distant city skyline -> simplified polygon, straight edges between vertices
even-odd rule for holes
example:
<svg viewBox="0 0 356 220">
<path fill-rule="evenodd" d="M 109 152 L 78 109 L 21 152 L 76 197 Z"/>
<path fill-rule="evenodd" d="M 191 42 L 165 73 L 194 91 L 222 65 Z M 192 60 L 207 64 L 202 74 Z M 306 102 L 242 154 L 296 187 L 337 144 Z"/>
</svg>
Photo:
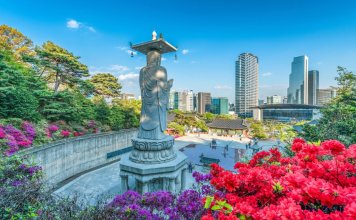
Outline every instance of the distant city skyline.
<svg viewBox="0 0 356 220">
<path fill-rule="evenodd" d="M 255 0 L 247 1 L 169 1 L 157 0 L 153 5 L 140 0 L 122 1 L 106 1 L 102 3 L 86 3 L 64 0 L 59 3 L 41 0 L 24 1 L 17 5 L 10 1 L 0 0 L 0 23 L 14 27 L 33 40 L 36 45 L 41 45 L 48 39 L 81 57 L 81 61 L 89 67 L 91 74 L 108 71 L 118 77 L 123 86 L 122 92 L 140 96 L 138 81 L 139 68 L 146 64 L 144 56 L 137 54 L 131 59 L 130 54 L 129 41 L 134 43 L 150 40 L 152 31 L 163 34 L 173 45 L 178 46 L 177 61 L 174 55 L 165 56 L 161 64 L 168 69 L 168 77 L 174 79 L 173 89 L 178 91 L 191 90 L 195 92 L 208 92 L 217 97 L 228 97 L 230 102 L 234 102 L 234 62 L 242 52 L 250 52 L 259 57 L 259 98 L 266 100 L 266 96 L 277 95 L 286 96 L 291 59 L 296 56 L 307 54 L 309 58 L 309 69 L 319 70 L 319 88 L 327 88 L 335 85 L 336 70 L 338 65 L 345 67 L 351 71 L 356 71 L 356 41 L 356 2 L 348 0 L 328 1 L 317 0 L 313 1 L 303 0 L 284 1 L 280 0 L 262 1 Z M 152 12 L 159 12 L 158 18 Z"/>
</svg>

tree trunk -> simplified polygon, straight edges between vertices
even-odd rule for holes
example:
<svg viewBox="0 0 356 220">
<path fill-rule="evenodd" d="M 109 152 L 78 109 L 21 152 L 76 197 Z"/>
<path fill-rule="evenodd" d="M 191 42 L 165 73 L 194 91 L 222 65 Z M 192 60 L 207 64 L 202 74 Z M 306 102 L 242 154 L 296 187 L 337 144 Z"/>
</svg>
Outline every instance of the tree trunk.
<svg viewBox="0 0 356 220">
<path fill-rule="evenodd" d="M 59 74 L 57 71 L 56 76 L 54 88 L 54 93 L 57 93 L 58 91 L 58 90 L 60 83 L 60 79 Z"/>
</svg>

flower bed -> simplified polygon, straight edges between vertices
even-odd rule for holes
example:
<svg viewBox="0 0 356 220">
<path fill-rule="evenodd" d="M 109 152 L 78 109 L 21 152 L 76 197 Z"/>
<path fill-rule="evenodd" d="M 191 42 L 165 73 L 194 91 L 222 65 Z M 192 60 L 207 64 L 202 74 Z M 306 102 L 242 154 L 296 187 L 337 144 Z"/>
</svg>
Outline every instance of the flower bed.
<svg viewBox="0 0 356 220">
<path fill-rule="evenodd" d="M 238 163 L 235 166 L 239 173 L 234 173 L 225 170 L 216 164 L 212 165 L 211 173 L 213 177 L 210 182 L 218 192 L 205 198 L 205 205 L 209 211 L 202 219 L 212 219 L 216 218 L 223 219 L 356 219 L 356 144 L 352 145 L 348 149 L 338 141 L 332 140 L 323 142 L 320 146 L 309 144 L 301 139 L 295 139 L 291 148 L 295 152 L 295 156 L 291 158 L 284 158 L 277 149 L 272 149 L 268 152 L 258 152 L 248 164 Z"/>
<path fill-rule="evenodd" d="M 55 123 L 49 124 L 45 124 L 37 128 L 31 123 L 27 121 L 23 121 L 17 127 L 12 124 L 8 124 L 4 125 L 0 124 L 0 152 L 7 156 L 10 156 L 22 149 L 32 147 L 35 143 L 40 144 L 46 143 L 57 140 L 72 137 L 82 136 L 82 135 L 100 132 L 99 126 L 97 122 L 93 120 L 90 120 L 83 125 L 77 125 L 76 127 L 72 127 L 63 121 L 59 121 Z"/>
</svg>

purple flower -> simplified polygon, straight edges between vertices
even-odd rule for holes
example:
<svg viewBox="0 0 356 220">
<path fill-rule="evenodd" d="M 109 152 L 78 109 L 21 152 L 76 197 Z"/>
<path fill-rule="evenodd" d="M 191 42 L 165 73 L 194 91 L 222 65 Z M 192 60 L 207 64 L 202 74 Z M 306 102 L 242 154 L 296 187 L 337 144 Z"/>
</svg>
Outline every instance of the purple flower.
<svg viewBox="0 0 356 220">
<path fill-rule="evenodd" d="M 22 164 L 19 165 L 19 168 L 23 170 L 26 170 L 27 169 L 27 165 L 22 163 Z"/>
<path fill-rule="evenodd" d="M 33 125 L 29 122 L 25 121 L 22 125 L 22 129 L 23 129 L 27 138 L 32 142 L 36 136 L 36 131 Z"/>
<path fill-rule="evenodd" d="M 167 207 L 171 206 L 174 200 L 174 199 L 173 195 L 169 192 L 163 191 L 158 191 L 156 192 L 145 193 L 142 199 L 144 204 L 146 205 L 152 210 L 156 209 L 157 210 L 163 210 Z"/>
<path fill-rule="evenodd" d="M 35 174 L 37 172 L 43 169 L 39 166 L 32 166 L 34 167 L 29 167 L 27 170 L 30 175 L 31 176 Z"/>
<path fill-rule="evenodd" d="M 11 184 L 13 187 L 17 187 L 23 185 L 23 182 L 20 180 L 16 180 L 11 183 Z"/>
<path fill-rule="evenodd" d="M 134 191 L 128 190 L 130 191 L 128 191 L 121 195 L 117 195 L 111 203 L 110 205 L 114 207 L 125 206 L 132 204 L 134 204 L 140 202 L 142 199 L 141 195 L 138 193 Z"/>
<path fill-rule="evenodd" d="M 5 130 L 7 134 L 12 136 L 13 137 L 14 137 L 17 142 L 22 141 L 28 141 L 25 135 L 19 130 L 14 127 L 10 124 L 5 127 Z"/>
<path fill-rule="evenodd" d="M 189 189 L 191 190 L 186 190 L 181 193 L 177 200 L 177 208 L 180 214 L 187 219 L 193 219 L 203 210 L 203 206 L 202 197 L 197 191 L 193 190 Z"/>
<path fill-rule="evenodd" d="M 87 127 L 90 128 L 95 128 L 96 124 L 97 123 L 93 120 L 89 120 L 87 124 Z"/>
<path fill-rule="evenodd" d="M 173 220 L 180 220 L 181 218 L 176 207 L 172 208 L 174 207 L 168 207 L 164 209 L 164 214 L 168 216 L 168 219 Z"/>
<path fill-rule="evenodd" d="M 211 180 L 212 177 L 210 173 L 206 174 L 200 173 L 195 171 L 192 175 L 197 183 L 205 182 Z"/>
<path fill-rule="evenodd" d="M 211 194 L 213 190 L 211 186 L 209 185 L 203 185 L 201 188 L 201 190 L 203 195 L 210 195 Z"/>
</svg>

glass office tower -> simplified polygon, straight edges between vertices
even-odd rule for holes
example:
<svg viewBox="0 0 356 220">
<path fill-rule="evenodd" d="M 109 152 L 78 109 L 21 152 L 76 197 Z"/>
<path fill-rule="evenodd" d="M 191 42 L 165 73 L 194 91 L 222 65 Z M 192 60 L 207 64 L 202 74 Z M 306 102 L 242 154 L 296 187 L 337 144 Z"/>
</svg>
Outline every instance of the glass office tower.
<svg viewBox="0 0 356 220">
<path fill-rule="evenodd" d="M 291 68 L 291 73 L 289 76 L 289 87 L 287 93 L 288 103 L 293 104 L 308 104 L 308 57 L 304 55 L 304 56 L 295 57 L 292 63 Z"/>
</svg>

